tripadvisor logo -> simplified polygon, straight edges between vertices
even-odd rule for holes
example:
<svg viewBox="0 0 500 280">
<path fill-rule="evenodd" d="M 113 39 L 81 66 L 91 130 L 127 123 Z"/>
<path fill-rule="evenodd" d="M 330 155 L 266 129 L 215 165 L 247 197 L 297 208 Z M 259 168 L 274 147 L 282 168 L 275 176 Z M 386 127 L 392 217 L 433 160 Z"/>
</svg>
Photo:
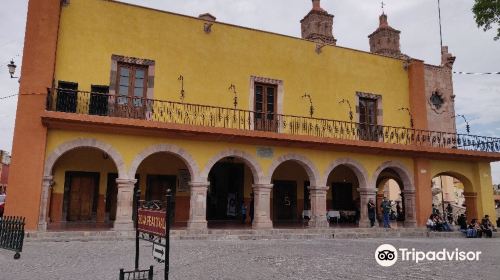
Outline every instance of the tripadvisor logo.
<svg viewBox="0 0 500 280">
<path fill-rule="evenodd" d="M 418 263 L 422 261 L 479 261 L 480 259 L 481 251 L 462 251 L 457 248 L 454 250 L 443 249 L 438 251 L 428 251 L 426 252 L 417 250 L 414 248 L 410 249 L 406 248 L 402 248 L 396 249 L 393 245 L 387 244 L 383 244 L 378 247 L 375 252 L 375 259 L 378 264 L 384 267 L 389 267 L 394 265 L 398 260 Z"/>
</svg>

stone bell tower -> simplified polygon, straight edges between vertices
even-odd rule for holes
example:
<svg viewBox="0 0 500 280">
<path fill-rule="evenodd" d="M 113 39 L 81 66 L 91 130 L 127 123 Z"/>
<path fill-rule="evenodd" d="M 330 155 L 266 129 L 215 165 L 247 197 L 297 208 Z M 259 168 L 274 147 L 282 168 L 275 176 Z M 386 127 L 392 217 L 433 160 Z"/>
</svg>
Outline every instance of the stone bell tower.
<svg viewBox="0 0 500 280">
<path fill-rule="evenodd" d="M 324 44 L 336 45 L 336 40 L 333 35 L 333 20 L 334 16 L 330 14 L 326 11 L 322 9 L 320 4 L 320 0 L 312 0 L 313 7 L 311 11 L 301 20 L 302 38 L 308 40 Z"/>
<path fill-rule="evenodd" d="M 393 28 L 388 24 L 388 19 L 387 14 L 383 13 L 379 18 L 379 26 L 376 31 L 369 35 L 370 51 L 374 53 L 394 57 L 401 57 L 400 40 L 400 31 Z"/>
</svg>

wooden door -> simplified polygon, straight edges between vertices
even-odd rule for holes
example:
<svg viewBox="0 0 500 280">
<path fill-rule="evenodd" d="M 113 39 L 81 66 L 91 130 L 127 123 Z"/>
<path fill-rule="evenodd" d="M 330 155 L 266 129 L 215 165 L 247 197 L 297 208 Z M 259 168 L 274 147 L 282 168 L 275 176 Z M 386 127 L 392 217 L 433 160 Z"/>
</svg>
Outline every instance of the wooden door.
<svg viewBox="0 0 500 280">
<path fill-rule="evenodd" d="M 177 177 L 172 175 L 148 175 L 147 177 L 146 200 L 149 201 L 154 200 L 158 200 L 164 202 L 166 198 L 166 190 L 171 188 L 171 195 L 172 193 L 170 208 L 170 218 L 171 222 L 174 222 L 175 216 L 176 193 Z"/>
<path fill-rule="evenodd" d="M 278 132 L 277 117 L 277 87 L 278 86 L 274 85 L 255 83 L 255 97 L 254 104 L 255 102 L 254 129 L 257 130 Z"/>
<path fill-rule="evenodd" d="M 273 194 L 273 205 L 274 221 L 293 221 L 297 219 L 297 183 L 294 181 L 274 181 Z"/>
<path fill-rule="evenodd" d="M 91 174 L 75 174 L 70 177 L 69 203 L 68 220 L 71 221 L 88 221 L 92 220 L 96 204 L 96 195 L 98 184 L 98 180 L 96 180 L 95 176 Z"/>
</svg>

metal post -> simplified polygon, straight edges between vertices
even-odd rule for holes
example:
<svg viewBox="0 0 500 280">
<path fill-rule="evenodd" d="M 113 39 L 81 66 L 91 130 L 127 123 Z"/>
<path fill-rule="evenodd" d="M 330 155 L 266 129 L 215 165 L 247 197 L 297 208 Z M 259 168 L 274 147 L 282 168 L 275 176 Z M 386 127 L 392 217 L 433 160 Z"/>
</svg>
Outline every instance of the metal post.
<svg viewBox="0 0 500 280">
<path fill-rule="evenodd" d="M 443 178 L 444 177 L 440 176 L 441 193 L 442 203 L 442 215 L 444 220 L 446 218 L 445 215 L 444 198 L 443 181 L 442 183 Z"/>
<path fill-rule="evenodd" d="M 140 194 L 141 192 L 139 188 L 138 188 L 135 193 L 136 202 L 135 213 L 135 220 L 134 222 L 136 230 L 135 247 L 135 271 L 138 271 L 139 267 L 139 236 L 138 221 L 138 217 Z"/>
<path fill-rule="evenodd" d="M 164 280 L 168 280 L 169 268 L 169 260 L 170 232 L 170 205 L 172 193 L 171 195 L 171 189 L 167 189 L 166 200 L 165 219 L 166 223 L 165 242 L 165 261 Z"/>
</svg>

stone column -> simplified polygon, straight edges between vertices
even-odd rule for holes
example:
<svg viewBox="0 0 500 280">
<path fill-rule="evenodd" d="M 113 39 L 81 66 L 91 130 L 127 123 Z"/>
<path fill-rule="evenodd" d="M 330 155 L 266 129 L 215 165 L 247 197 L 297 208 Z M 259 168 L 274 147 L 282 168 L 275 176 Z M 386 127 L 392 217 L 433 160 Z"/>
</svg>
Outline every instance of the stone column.
<svg viewBox="0 0 500 280">
<path fill-rule="evenodd" d="M 50 197 L 52 186 L 54 182 L 53 180 L 53 176 L 44 176 L 42 180 L 41 199 L 40 205 L 39 216 L 38 230 L 41 231 L 46 231 L 47 227 L 48 220 L 48 216 L 50 204 Z"/>
<path fill-rule="evenodd" d="M 122 179 L 118 178 L 116 181 L 118 189 L 117 198 L 117 206 L 116 219 L 114 223 L 114 230 L 124 231 L 127 230 L 134 230 L 134 224 L 132 219 L 134 190 L 134 186 L 137 181 L 136 179 Z"/>
<path fill-rule="evenodd" d="M 318 228 L 322 228 L 329 227 L 329 224 L 326 217 L 327 212 L 326 207 L 326 200 L 327 192 L 329 188 L 328 186 L 309 186 L 310 193 L 311 211 L 311 218 L 309 222 L 310 227 Z"/>
<path fill-rule="evenodd" d="M 254 218 L 252 226 L 255 229 L 270 229 L 274 227 L 270 218 L 270 196 L 273 185 L 271 184 L 256 184 L 252 186 L 254 194 Z"/>
<path fill-rule="evenodd" d="M 188 225 L 188 230 L 207 230 L 206 208 L 207 198 L 207 194 L 209 182 L 190 182 L 190 207 Z"/>
<path fill-rule="evenodd" d="M 367 205 L 370 199 L 372 199 L 373 203 L 377 206 L 376 195 L 377 197 L 377 189 L 375 188 L 359 188 L 357 189 L 360 195 L 360 217 L 358 226 L 362 228 L 366 228 L 370 227 L 370 223 L 368 213 L 368 209 Z M 376 218 L 376 212 L 375 214 L 375 226 L 377 226 L 378 222 Z"/>
<path fill-rule="evenodd" d="M 468 221 L 470 221 L 475 218 L 475 219 L 479 219 L 482 217 L 478 217 L 477 202 L 477 193 L 475 192 L 464 192 L 463 194 L 465 199 L 466 209 L 466 216 Z"/>
<path fill-rule="evenodd" d="M 416 210 L 415 206 L 416 204 L 416 195 L 415 197 L 416 191 L 414 190 L 403 190 L 402 193 L 403 193 L 404 203 L 405 218 L 404 225 L 406 227 L 413 228 L 417 227 L 417 223 Z"/>
</svg>

